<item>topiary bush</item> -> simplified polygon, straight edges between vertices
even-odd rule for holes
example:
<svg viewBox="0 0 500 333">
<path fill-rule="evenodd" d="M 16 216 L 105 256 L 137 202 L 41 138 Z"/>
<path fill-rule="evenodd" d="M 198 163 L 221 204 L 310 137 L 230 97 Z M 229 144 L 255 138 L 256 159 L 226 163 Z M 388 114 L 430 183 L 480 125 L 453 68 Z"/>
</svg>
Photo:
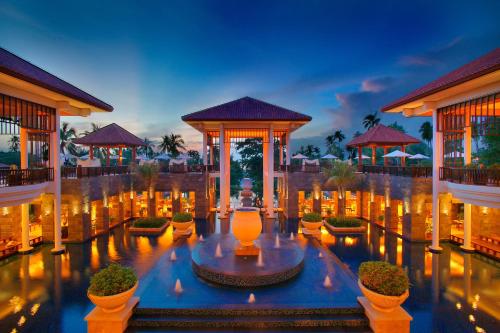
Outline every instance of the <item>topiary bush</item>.
<svg viewBox="0 0 500 333">
<path fill-rule="evenodd" d="M 156 217 L 149 217 L 145 218 L 140 218 L 134 221 L 133 223 L 133 227 L 138 228 L 161 228 L 168 221 L 164 218 Z"/>
<path fill-rule="evenodd" d="M 302 220 L 306 222 L 321 222 L 322 220 L 322 218 L 320 214 L 316 213 L 308 213 L 303 215 Z"/>
<path fill-rule="evenodd" d="M 190 213 L 175 213 L 173 217 L 173 221 L 176 222 L 180 223 L 185 222 L 189 222 L 193 220 L 193 215 Z"/>
<path fill-rule="evenodd" d="M 137 281 L 137 276 L 132 268 L 119 265 L 120 264 L 113 263 L 106 268 L 102 269 L 91 278 L 90 285 L 88 292 L 93 295 L 98 296 L 109 296 L 118 294 L 126 291 L 132 288 Z"/>
<path fill-rule="evenodd" d="M 362 220 L 360 220 L 355 218 L 345 217 L 339 217 L 337 218 L 330 218 L 326 219 L 327 223 L 334 227 L 341 228 L 353 228 L 360 227 L 362 224 Z"/>
<path fill-rule="evenodd" d="M 358 275 L 361 282 L 366 288 L 377 293 L 388 296 L 401 296 L 409 287 L 409 280 L 407 274 L 399 267 L 383 261 L 369 261 L 361 263 L 358 271 Z"/>
</svg>

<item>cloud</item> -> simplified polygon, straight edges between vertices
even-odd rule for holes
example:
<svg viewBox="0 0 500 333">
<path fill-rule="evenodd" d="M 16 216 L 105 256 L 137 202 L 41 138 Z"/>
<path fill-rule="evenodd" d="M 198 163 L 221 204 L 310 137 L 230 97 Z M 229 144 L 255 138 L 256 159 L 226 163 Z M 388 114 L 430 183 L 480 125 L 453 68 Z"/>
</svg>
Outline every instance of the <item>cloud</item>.
<svg viewBox="0 0 500 333">
<path fill-rule="evenodd" d="M 383 77 L 379 78 L 375 78 L 363 80 L 362 84 L 361 85 L 361 90 L 365 92 L 370 92 L 377 93 L 387 89 L 391 86 L 394 81 L 395 80 L 391 77 Z"/>
</svg>

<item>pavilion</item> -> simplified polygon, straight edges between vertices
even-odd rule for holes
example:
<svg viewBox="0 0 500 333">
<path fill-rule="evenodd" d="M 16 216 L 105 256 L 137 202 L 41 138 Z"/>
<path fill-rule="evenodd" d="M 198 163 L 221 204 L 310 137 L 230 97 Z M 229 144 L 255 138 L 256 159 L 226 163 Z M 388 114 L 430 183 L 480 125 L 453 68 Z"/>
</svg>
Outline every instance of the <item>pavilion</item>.
<svg viewBox="0 0 500 333">
<path fill-rule="evenodd" d="M 279 145 L 279 165 L 283 166 L 286 158 L 286 166 L 290 165 L 291 152 L 290 141 L 290 133 L 311 121 L 312 117 L 249 97 L 244 97 L 239 99 L 183 116 L 181 119 L 203 134 L 203 151 L 202 156 L 204 165 L 214 165 L 214 146 L 219 144 L 220 178 L 220 217 L 227 217 L 230 200 L 230 147 L 232 143 L 251 138 L 258 138 L 262 140 L 263 144 L 263 202 L 267 212 L 267 216 L 271 218 L 274 216 L 273 202 L 274 168 L 274 145 L 277 141 Z"/>
<path fill-rule="evenodd" d="M 73 143 L 82 145 L 89 146 L 89 158 L 93 160 L 94 148 L 99 147 L 106 148 L 106 166 L 110 166 L 110 148 L 119 148 L 119 154 L 118 165 L 121 166 L 123 158 L 122 153 L 123 148 L 132 148 L 132 161 L 135 161 L 137 147 L 145 146 L 144 141 L 115 123 L 112 123 L 89 134 L 81 138 L 73 140 Z"/>
<path fill-rule="evenodd" d="M 350 141 L 346 146 L 349 147 L 358 147 L 358 156 L 362 156 L 362 147 L 370 147 L 372 151 L 371 161 L 372 159 L 372 165 L 376 165 L 376 148 L 381 147 L 384 149 L 384 155 L 388 154 L 388 149 L 392 147 L 400 146 L 402 152 L 405 152 L 407 145 L 412 144 L 420 143 L 419 140 L 411 136 L 400 131 L 384 125 L 379 124 L 366 132 Z M 362 171 L 363 164 L 361 159 L 358 163 L 358 171 Z M 405 157 L 402 157 L 401 163 L 403 167 L 406 166 Z M 384 166 L 387 166 L 388 162 L 388 158 L 384 157 Z"/>
</svg>

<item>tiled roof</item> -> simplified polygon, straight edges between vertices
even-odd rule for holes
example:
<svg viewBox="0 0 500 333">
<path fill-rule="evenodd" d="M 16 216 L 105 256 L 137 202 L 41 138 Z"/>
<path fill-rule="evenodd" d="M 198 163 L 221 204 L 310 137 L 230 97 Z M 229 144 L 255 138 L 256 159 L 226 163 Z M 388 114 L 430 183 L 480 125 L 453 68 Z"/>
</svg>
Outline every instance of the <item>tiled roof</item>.
<svg viewBox="0 0 500 333">
<path fill-rule="evenodd" d="M 495 71 L 500 70 L 500 48 L 497 48 L 481 57 L 441 77 L 389 104 L 383 107 L 381 111 L 386 111 L 405 104 L 411 102 L 457 85 Z"/>
<path fill-rule="evenodd" d="M 85 145 L 106 146 L 126 146 L 130 147 L 139 146 L 143 146 L 145 145 L 144 141 L 139 138 L 118 125 L 113 123 L 104 127 L 81 138 L 73 140 L 74 143 L 79 144 Z"/>
<path fill-rule="evenodd" d="M 313 118 L 309 116 L 252 98 L 248 97 L 245 97 L 226 103 L 186 115 L 182 117 L 182 121 L 309 121 Z"/>
<path fill-rule="evenodd" d="M 107 111 L 113 111 L 113 107 L 106 103 L 87 93 L 65 81 L 51 74 L 40 68 L 4 49 L 0 47 L 0 72 L 55 92 L 71 98 Z"/>
<path fill-rule="evenodd" d="M 419 140 L 411 136 L 400 131 L 384 125 L 379 124 L 366 132 L 350 141 L 347 145 L 349 147 L 373 145 L 372 144 L 383 146 L 384 145 L 393 146 L 397 146 L 403 144 L 407 144 L 420 143 Z"/>
</svg>

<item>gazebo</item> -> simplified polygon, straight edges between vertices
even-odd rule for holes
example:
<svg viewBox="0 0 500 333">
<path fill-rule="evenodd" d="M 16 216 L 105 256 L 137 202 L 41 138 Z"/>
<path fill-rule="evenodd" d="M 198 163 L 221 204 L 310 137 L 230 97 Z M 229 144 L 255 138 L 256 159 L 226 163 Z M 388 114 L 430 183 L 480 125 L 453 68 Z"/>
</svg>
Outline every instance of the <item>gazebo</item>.
<svg viewBox="0 0 500 333">
<path fill-rule="evenodd" d="M 351 148 L 358 147 L 358 156 L 362 156 L 362 147 L 370 147 L 372 151 L 371 161 L 372 159 L 372 165 L 376 165 L 376 148 L 381 147 L 384 149 L 384 155 L 387 154 L 390 147 L 400 146 L 402 152 L 405 152 L 406 145 L 420 143 L 419 140 L 411 136 L 400 131 L 384 125 L 379 124 L 366 132 L 350 141 L 346 146 Z M 358 164 L 358 171 L 362 171 L 362 158 Z M 405 167 L 405 157 L 401 157 L 401 165 Z M 387 166 L 389 159 L 384 157 L 384 166 Z"/>
<path fill-rule="evenodd" d="M 119 148 L 119 154 L 118 165 L 122 166 L 122 148 L 132 148 L 132 161 L 135 161 L 137 147 L 145 146 L 144 141 L 115 123 L 110 124 L 81 138 L 73 140 L 73 143 L 89 146 L 89 158 L 93 159 L 94 148 L 98 147 L 102 148 L 106 148 L 106 166 L 110 166 L 110 148 Z"/>
</svg>

